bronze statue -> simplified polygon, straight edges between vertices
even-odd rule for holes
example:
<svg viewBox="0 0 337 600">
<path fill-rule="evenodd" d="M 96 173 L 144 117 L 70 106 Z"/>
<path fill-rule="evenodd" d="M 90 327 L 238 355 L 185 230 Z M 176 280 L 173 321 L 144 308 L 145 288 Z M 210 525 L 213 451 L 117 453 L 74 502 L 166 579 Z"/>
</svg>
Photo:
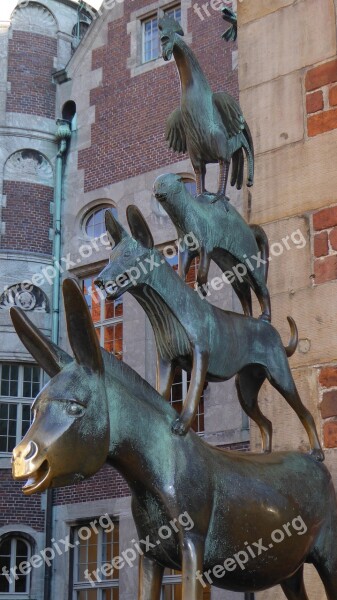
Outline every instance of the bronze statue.
<svg viewBox="0 0 337 600">
<path fill-rule="evenodd" d="M 233 206 L 227 203 L 225 197 L 220 201 L 214 204 L 210 203 L 209 198 L 205 193 L 195 198 L 189 193 L 180 177 L 174 174 L 160 175 L 154 183 L 154 194 L 170 217 L 176 227 L 179 238 L 192 232 L 198 242 L 199 246 L 197 250 L 191 249 L 186 245 L 179 253 L 179 274 L 185 280 L 192 261 L 195 256 L 199 255 L 200 261 L 198 266 L 197 281 L 205 295 L 211 258 L 213 259 L 223 272 L 228 274 L 229 280 L 241 302 L 244 312 L 247 316 L 252 316 L 251 286 L 257 295 L 262 311 L 261 317 L 267 320 L 271 320 L 270 298 L 266 284 L 268 272 L 269 245 L 267 236 L 262 228 L 257 225 L 247 225 L 245 221 Z M 223 209 L 228 204 L 228 211 Z"/>
<path fill-rule="evenodd" d="M 228 452 L 210 446 L 191 430 L 185 437 L 172 435 L 171 424 L 176 415 L 174 409 L 146 382 L 133 370 L 100 348 L 89 310 L 77 283 L 69 279 L 64 282 L 63 290 L 68 333 L 74 359 L 49 341 L 29 320 L 26 313 L 16 308 L 11 309 L 14 326 L 23 343 L 40 365 L 52 378 L 39 394 L 33 405 L 34 420 L 23 440 L 13 451 L 13 477 L 17 480 L 29 480 L 22 490 L 27 495 L 79 481 L 95 473 L 104 462 L 118 469 L 130 486 L 133 516 L 140 539 L 148 539 L 147 547 L 141 557 L 138 600 L 159 600 L 164 567 L 182 570 L 182 600 L 202 600 L 203 585 L 210 581 L 217 587 L 237 591 L 260 591 L 280 583 L 288 600 L 307 600 L 303 580 L 303 566 L 306 562 L 314 564 L 323 582 L 329 600 L 337 600 L 337 509 L 335 493 L 328 470 L 309 455 L 292 452 L 259 455 Z"/>
<path fill-rule="evenodd" d="M 155 248 L 151 233 L 140 211 L 134 205 L 127 208 L 127 218 L 133 237 L 122 227 L 109 210 L 106 211 L 106 227 L 115 244 L 110 257 L 110 262 L 100 274 L 95 282 L 99 287 L 106 290 L 112 299 L 117 299 L 127 291 L 133 295 L 145 311 L 152 325 L 156 341 L 158 355 L 157 370 L 157 388 L 165 398 L 169 398 L 176 366 L 192 372 L 190 385 L 181 414 L 172 425 L 173 431 L 180 435 L 185 435 L 195 417 L 205 381 L 225 381 L 235 376 L 240 402 L 243 409 L 259 426 L 262 437 L 263 451 L 271 451 L 272 426 L 269 420 L 263 416 L 258 407 L 258 393 L 266 378 L 283 396 L 299 417 L 309 436 L 312 454 L 319 460 L 324 460 L 313 417 L 301 401 L 290 370 L 287 358 L 295 351 L 297 343 L 297 328 L 292 318 L 288 317 L 292 333 L 292 339 L 288 348 L 284 348 L 279 334 L 269 322 L 222 310 L 201 299 L 197 293 L 186 285 Z"/>
<path fill-rule="evenodd" d="M 204 74 L 194 54 L 182 38 L 184 33 L 179 23 L 170 17 L 164 16 L 158 23 L 163 58 L 167 61 L 174 55 L 181 82 L 181 105 L 169 117 L 166 128 L 166 138 L 174 151 L 182 153 L 187 151 L 196 175 L 197 194 L 206 193 L 205 185 L 206 163 L 219 163 L 218 196 L 225 195 L 230 162 L 232 161 L 231 185 L 241 189 L 243 181 L 244 159 L 243 151 L 246 155 L 248 164 L 248 175 L 247 186 L 253 185 L 254 171 L 254 151 L 252 137 L 239 105 L 234 98 L 225 92 L 217 93 L 212 92 Z"/>
<path fill-rule="evenodd" d="M 221 9 L 223 19 L 227 22 L 231 24 L 231 28 L 230 26 L 223 35 L 222 37 L 227 41 L 236 41 L 237 37 L 237 14 L 233 11 L 227 7 L 225 7 Z"/>
</svg>

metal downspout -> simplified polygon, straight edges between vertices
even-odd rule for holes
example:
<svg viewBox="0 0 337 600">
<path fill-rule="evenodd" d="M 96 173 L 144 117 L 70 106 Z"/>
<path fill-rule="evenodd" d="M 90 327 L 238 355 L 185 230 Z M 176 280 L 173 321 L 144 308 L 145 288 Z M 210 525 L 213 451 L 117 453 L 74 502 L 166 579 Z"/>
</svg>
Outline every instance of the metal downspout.
<svg viewBox="0 0 337 600">
<path fill-rule="evenodd" d="M 54 275 L 52 293 L 52 341 L 57 345 L 59 340 L 60 289 L 60 285 L 61 275 L 60 271 L 61 247 L 61 226 L 62 204 L 63 180 L 64 164 L 69 143 L 71 136 L 71 127 L 69 122 L 65 120 L 57 120 L 57 129 L 55 137 L 58 147 L 58 152 L 56 158 L 54 193 L 54 228 L 53 251 L 53 259 Z M 48 489 L 46 495 L 45 526 L 45 548 L 52 547 L 53 505 L 53 489 Z M 51 587 L 52 565 L 45 564 L 44 587 L 44 600 L 50 600 L 51 596 Z"/>
</svg>

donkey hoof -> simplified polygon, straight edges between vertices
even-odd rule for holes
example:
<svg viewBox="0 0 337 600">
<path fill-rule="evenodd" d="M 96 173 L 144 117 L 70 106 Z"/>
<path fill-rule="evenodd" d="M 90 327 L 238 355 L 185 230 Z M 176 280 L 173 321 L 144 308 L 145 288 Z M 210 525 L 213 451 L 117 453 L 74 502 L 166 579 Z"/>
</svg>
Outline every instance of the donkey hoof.
<svg viewBox="0 0 337 600">
<path fill-rule="evenodd" d="M 174 434 L 182 436 L 186 434 L 187 433 L 187 429 L 183 422 L 178 418 L 173 422 L 172 427 L 172 431 Z"/>
<path fill-rule="evenodd" d="M 325 459 L 325 455 L 322 449 L 318 448 L 317 448 L 310 450 L 310 455 L 316 460 L 320 462 L 323 462 Z"/>
</svg>

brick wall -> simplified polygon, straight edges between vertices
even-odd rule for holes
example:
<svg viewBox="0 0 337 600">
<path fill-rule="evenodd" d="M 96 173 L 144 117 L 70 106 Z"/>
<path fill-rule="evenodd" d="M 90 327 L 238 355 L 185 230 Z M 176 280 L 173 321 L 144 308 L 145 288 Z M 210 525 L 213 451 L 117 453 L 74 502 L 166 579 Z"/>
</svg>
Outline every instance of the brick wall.
<svg viewBox="0 0 337 600">
<path fill-rule="evenodd" d="M 78 503 L 86 501 L 88 502 L 97 500 L 130 496 L 130 491 L 128 485 L 119 473 L 114 469 L 108 465 L 104 465 L 100 471 L 90 478 L 76 485 L 55 489 L 54 494 L 54 505 L 62 505 L 70 503 Z"/>
<path fill-rule="evenodd" d="M 305 81 L 306 95 L 307 121 L 308 132 L 309 138 L 337 128 L 337 59 L 316 66 L 307 72 Z"/>
<path fill-rule="evenodd" d="M 314 244 L 314 264 L 315 284 L 319 284 L 337 279 L 337 206 L 333 206 L 319 211 L 313 214 Z"/>
<path fill-rule="evenodd" d="M 44 531 L 44 511 L 41 510 L 41 495 L 27 497 L 23 495 L 22 490 L 23 482 L 13 482 L 11 470 L 0 470 L 0 487 L 1 491 L 0 498 L 0 526 L 13 525 L 24 523 L 37 531 Z"/>
<path fill-rule="evenodd" d="M 323 367 L 320 371 L 319 376 L 319 381 L 321 389 L 321 398 L 320 409 L 323 422 L 324 444 L 326 448 L 337 448 L 337 365 Z"/>
<path fill-rule="evenodd" d="M 49 228 L 52 224 L 52 218 L 50 214 L 50 203 L 53 199 L 53 189 L 50 187 L 32 183 L 22 182 L 4 181 L 3 193 L 6 195 L 7 206 L 2 211 L 2 219 L 5 223 L 5 234 L 1 239 L 0 244 L 1 248 L 6 249 L 36 252 L 41 253 L 51 254 L 52 250 L 52 243 L 49 239 Z"/>
<path fill-rule="evenodd" d="M 169 64 L 132 78 L 127 67 L 127 60 L 130 54 L 130 37 L 127 33 L 127 24 L 130 19 L 130 10 L 136 10 L 144 6 L 144 0 L 135 0 L 131 3 L 125 3 L 125 17 L 109 24 L 108 45 L 92 51 L 92 70 L 102 67 L 103 77 L 101 86 L 91 91 L 91 104 L 95 106 L 95 121 L 91 130 L 91 147 L 79 152 L 78 167 L 85 171 L 85 192 L 126 179 L 176 161 L 178 155 L 169 150 L 164 139 L 165 121 L 172 111 L 180 105 L 180 89 L 179 80 L 174 60 Z M 220 37 L 226 27 L 218 12 L 212 11 L 211 16 L 202 21 L 191 8 L 188 12 L 188 29 L 193 35 L 193 47 L 214 91 L 227 91 L 237 97 L 238 93 L 237 71 L 232 72 L 232 44 L 226 44 Z"/>
<path fill-rule="evenodd" d="M 57 40 L 50 37 L 38 34 L 13 30 L 13 38 L 9 40 L 8 69 L 8 80 L 11 85 L 11 90 L 7 97 L 7 103 L 6 108 L 7 112 L 12 112 L 28 114 L 55 119 L 55 86 L 52 82 L 53 59 L 57 54 Z"/>
</svg>

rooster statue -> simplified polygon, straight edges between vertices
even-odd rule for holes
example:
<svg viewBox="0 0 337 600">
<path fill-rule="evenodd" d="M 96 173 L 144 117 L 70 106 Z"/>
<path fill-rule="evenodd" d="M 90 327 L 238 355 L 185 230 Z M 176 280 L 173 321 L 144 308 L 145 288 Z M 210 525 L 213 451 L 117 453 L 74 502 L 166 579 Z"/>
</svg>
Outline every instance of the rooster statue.
<svg viewBox="0 0 337 600">
<path fill-rule="evenodd" d="M 247 186 L 253 186 L 254 170 L 254 151 L 252 137 L 239 105 L 234 98 L 225 92 L 213 93 L 195 55 L 181 37 L 185 35 L 180 24 L 171 17 L 160 17 L 158 24 L 163 59 L 169 61 L 173 55 L 178 69 L 181 85 L 181 105 L 168 117 L 165 136 L 171 149 L 180 153 L 188 152 L 196 177 L 197 194 L 208 193 L 205 188 L 206 163 L 219 163 L 218 191 L 214 199 L 225 196 L 230 163 L 232 163 L 231 185 L 241 189 L 243 182 L 244 160 L 244 151 L 247 157 L 248 169 Z"/>
</svg>

